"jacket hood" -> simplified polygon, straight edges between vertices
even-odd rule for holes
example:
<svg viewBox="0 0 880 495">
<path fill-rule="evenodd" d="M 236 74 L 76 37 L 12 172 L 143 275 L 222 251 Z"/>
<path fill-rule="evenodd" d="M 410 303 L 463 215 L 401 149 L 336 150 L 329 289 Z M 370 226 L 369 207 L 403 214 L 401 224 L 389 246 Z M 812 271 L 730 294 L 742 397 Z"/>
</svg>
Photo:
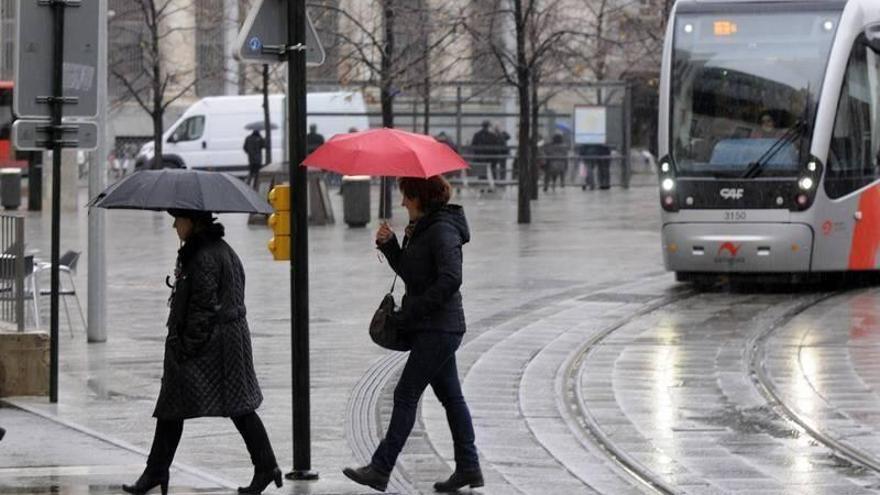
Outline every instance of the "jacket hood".
<svg viewBox="0 0 880 495">
<path fill-rule="evenodd" d="M 460 205 L 451 204 L 447 204 L 429 213 L 419 221 L 416 227 L 416 232 L 426 229 L 432 225 L 441 222 L 446 223 L 454 227 L 460 235 L 463 244 L 469 242 L 470 238 L 470 233 L 466 218 L 463 209 Z"/>
</svg>

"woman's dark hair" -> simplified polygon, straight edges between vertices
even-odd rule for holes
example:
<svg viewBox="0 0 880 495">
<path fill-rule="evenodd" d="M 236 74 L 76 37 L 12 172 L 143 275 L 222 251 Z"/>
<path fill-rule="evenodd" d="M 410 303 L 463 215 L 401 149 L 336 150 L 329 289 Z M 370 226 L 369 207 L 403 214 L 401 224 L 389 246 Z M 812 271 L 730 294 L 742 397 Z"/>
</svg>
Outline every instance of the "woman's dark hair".
<svg viewBox="0 0 880 495">
<path fill-rule="evenodd" d="M 169 209 L 168 212 L 171 216 L 176 218 L 180 217 L 190 219 L 195 224 L 207 225 L 211 223 L 215 220 L 210 212 L 196 210 L 174 209 Z"/>
<path fill-rule="evenodd" d="M 443 176 L 437 175 L 426 179 L 406 177 L 398 179 L 400 190 L 405 197 L 418 200 L 422 210 L 427 211 L 441 207 L 447 204 L 451 198 L 452 188 L 448 181 Z"/>
</svg>

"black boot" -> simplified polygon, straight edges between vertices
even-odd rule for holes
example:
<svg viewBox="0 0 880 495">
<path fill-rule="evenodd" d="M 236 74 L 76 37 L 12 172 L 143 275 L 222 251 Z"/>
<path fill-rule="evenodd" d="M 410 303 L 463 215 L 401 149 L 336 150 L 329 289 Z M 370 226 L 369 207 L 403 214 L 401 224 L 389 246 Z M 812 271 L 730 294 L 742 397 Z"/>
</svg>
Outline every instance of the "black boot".
<svg viewBox="0 0 880 495">
<path fill-rule="evenodd" d="M 359 484 L 369 486 L 374 489 L 383 492 L 386 490 L 389 479 L 389 475 L 380 473 L 369 465 L 357 468 L 346 468 L 343 470 L 343 474 L 353 481 Z"/>
<path fill-rule="evenodd" d="M 134 485 L 129 485 L 123 484 L 122 488 L 125 492 L 137 495 L 144 495 L 157 486 L 161 487 L 161 491 L 162 495 L 167 495 L 169 479 L 169 473 L 167 470 L 161 471 L 155 471 L 148 468 L 144 472 L 135 483 Z"/>
<path fill-rule="evenodd" d="M 250 486 L 238 488 L 238 494 L 260 494 L 273 481 L 279 489 L 282 485 L 282 474 L 278 466 L 268 435 L 262 422 L 255 411 L 244 415 L 231 418 L 246 444 L 255 470 Z"/>
<path fill-rule="evenodd" d="M 274 481 L 276 487 L 280 488 L 282 485 L 282 472 L 277 466 L 273 470 L 265 471 L 256 471 L 249 486 L 245 487 L 238 487 L 238 494 L 252 494 L 257 495 L 261 494 L 266 487 Z"/>
<path fill-rule="evenodd" d="M 463 487 L 468 485 L 472 488 L 482 487 L 484 482 L 481 470 L 478 468 L 474 470 L 460 471 L 457 469 L 447 480 L 435 483 L 434 486 L 435 491 L 443 493 L 450 492 L 454 492 Z"/>
</svg>

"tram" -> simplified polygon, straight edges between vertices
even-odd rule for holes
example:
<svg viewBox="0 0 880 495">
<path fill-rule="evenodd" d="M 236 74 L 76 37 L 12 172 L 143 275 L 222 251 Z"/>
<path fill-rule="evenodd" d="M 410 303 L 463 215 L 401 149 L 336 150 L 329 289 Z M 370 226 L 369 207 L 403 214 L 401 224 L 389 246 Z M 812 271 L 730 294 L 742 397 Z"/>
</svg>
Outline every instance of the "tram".
<svg viewBox="0 0 880 495">
<path fill-rule="evenodd" d="M 880 0 L 678 0 L 673 9 L 665 38 L 660 89 L 659 130 L 659 177 L 664 264 L 680 280 L 694 280 L 717 274 L 794 274 L 880 270 Z"/>
</svg>

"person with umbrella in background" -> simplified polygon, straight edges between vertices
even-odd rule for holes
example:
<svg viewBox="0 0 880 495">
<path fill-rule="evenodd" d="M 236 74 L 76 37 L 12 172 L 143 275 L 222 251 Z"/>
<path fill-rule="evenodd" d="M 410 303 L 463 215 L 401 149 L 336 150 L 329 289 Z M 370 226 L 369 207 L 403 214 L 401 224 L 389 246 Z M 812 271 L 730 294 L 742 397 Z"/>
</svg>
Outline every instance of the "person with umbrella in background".
<svg viewBox="0 0 880 495">
<path fill-rule="evenodd" d="M 248 157 L 249 173 L 245 182 L 256 190 L 258 185 L 258 180 L 259 172 L 262 166 L 263 158 L 262 152 L 265 147 L 265 142 L 258 129 L 254 129 L 250 135 L 248 135 L 244 142 L 243 148 Z"/>
<path fill-rule="evenodd" d="M 256 411 L 263 399 L 254 368 L 251 339 L 244 302 L 245 274 L 240 260 L 232 248 L 223 240 L 225 229 L 210 212 L 271 213 L 272 207 L 238 179 L 225 173 L 164 169 L 144 171 L 131 175 L 110 186 L 90 202 L 90 206 L 115 209 L 165 210 L 174 218 L 173 226 L 181 243 L 172 280 L 169 275 L 165 283 L 171 288 L 161 387 L 153 415 L 156 419 L 154 438 L 145 470 L 134 484 L 121 486 L 125 492 L 142 495 L 159 486 L 164 495 L 168 490 L 169 470 L 181 437 L 185 420 L 200 417 L 230 417 L 243 438 L 254 467 L 254 474 L 250 485 L 238 489 L 241 494 L 259 494 L 271 483 L 282 486 L 282 477 L 267 432 Z"/>
</svg>

